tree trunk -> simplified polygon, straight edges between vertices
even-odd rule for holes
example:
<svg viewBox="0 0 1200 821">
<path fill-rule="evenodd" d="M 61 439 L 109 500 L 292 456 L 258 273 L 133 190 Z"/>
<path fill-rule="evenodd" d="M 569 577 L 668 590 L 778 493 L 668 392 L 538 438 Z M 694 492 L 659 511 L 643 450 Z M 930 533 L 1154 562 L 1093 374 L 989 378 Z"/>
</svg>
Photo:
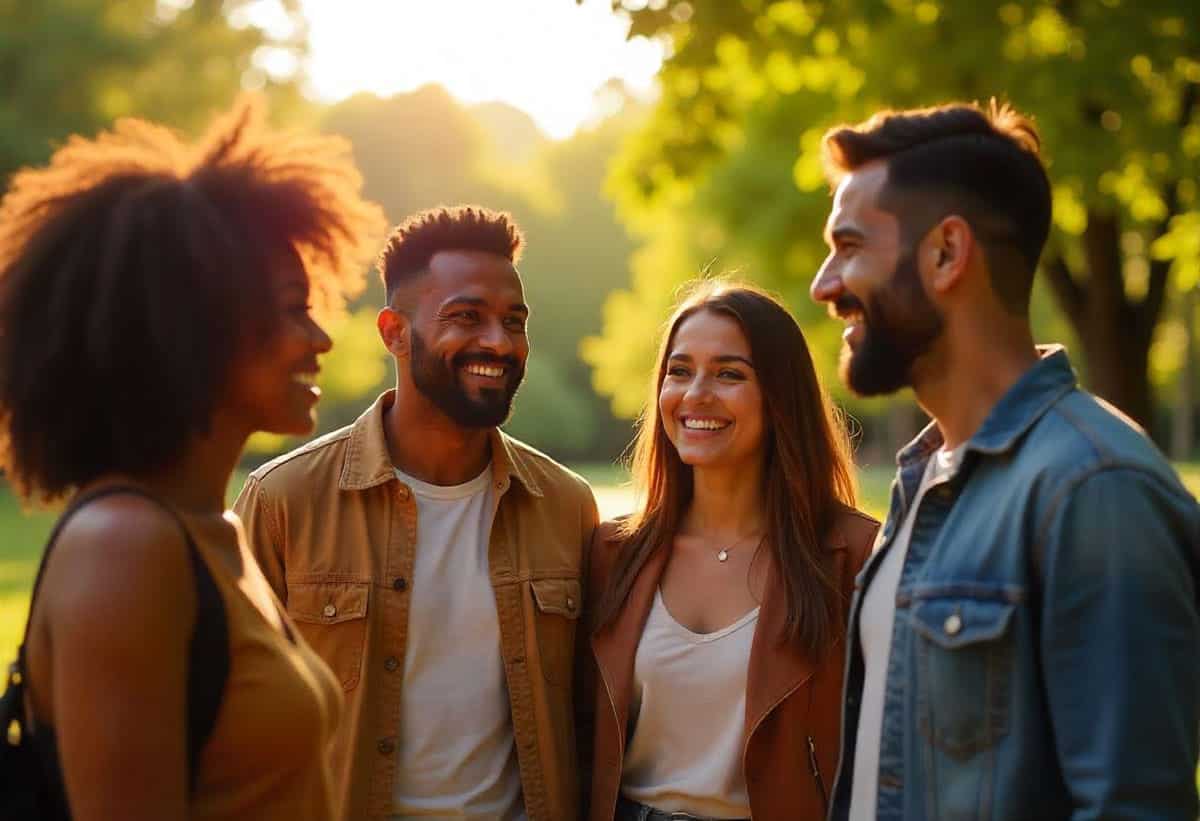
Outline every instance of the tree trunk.
<svg viewBox="0 0 1200 821">
<path fill-rule="evenodd" d="M 1061 256 L 1051 258 L 1046 265 L 1046 275 L 1057 302 L 1074 329 L 1082 347 L 1085 361 L 1085 387 L 1113 404 L 1148 431 L 1152 429 L 1153 399 L 1148 370 L 1150 344 L 1162 310 L 1169 264 L 1158 260 L 1151 261 L 1147 294 L 1139 301 L 1130 300 L 1125 289 L 1119 218 L 1114 215 L 1090 211 L 1082 242 L 1087 272 L 1085 277 L 1071 271 Z"/>
</svg>

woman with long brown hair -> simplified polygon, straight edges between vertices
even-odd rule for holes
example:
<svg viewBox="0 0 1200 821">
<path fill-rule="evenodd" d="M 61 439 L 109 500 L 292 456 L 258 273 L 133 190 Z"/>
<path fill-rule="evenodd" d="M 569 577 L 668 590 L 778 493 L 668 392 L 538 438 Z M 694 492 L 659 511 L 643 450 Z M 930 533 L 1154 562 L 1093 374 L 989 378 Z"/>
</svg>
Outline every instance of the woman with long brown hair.
<svg viewBox="0 0 1200 821">
<path fill-rule="evenodd" d="M 879 523 L 854 509 L 855 493 L 845 429 L 818 381 L 805 340 L 795 320 L 777 300 L 750 285 L 710 280 L 700 282 L 676 309 L 661 345 L 652 391 L 636 440 L 633 471 L 640 504 L 632 516 L 600 526 L 590 557 L 591 660 L 581 696 L 595 707 L 589 818 L 593 821 L 643 821 L 669 817 L 748 818 L 793 821 L 824 818 L 828 787 L 837 763 L 845 621 L 855 575 L 868 554 Z"/>
<path fill-rule="evenodd" d="M 153 819 L 324 821 L 334 816 L 327 749 L 342 708 L 339 682 L 293 627 L 250 552 L 239 519 L 225 508 L 226 490 L 247 439 L 255 430 L 300 435 L 313 430 L 318 358 L 332 343 L 313 317 L 314 303 L 331 306 L 361 286 L 383 219 L 379 207 L 361 198 L 361 180 L 344 139 L 277 132 L 266 127 L 261 106 L 247 100 L 223 118 L 193 147 L 162 126 L 127 119 L 96 139 L 70 138 L 45 167 L 17 172 L 0 206 L 0 470 L 26 500 L 67 501 L 38 571 L 26 636 L 4 705 L 4 724 L 22 724 L 21 747 L 5 747 L 0 805 L 7 809 L 24 797 L 40 804 L 14 816 L 83 821 Z"/>
</svg>

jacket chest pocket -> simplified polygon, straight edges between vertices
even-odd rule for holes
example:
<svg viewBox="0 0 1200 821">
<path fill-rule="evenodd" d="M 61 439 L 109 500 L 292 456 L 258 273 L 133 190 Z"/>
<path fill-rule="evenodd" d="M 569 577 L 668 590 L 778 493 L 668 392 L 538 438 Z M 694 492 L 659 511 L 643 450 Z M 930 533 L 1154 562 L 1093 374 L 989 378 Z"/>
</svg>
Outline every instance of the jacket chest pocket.
<svg viewBox="0 0 1200 821">
<path fill-rule="evenodd" d="M 910 614 L 915 637 L 918 728 L 923 736 L 937 749 L 960 760 L 992 747 L 1008 733 L 1011 681 L 1014 651 L 1011 626 L 1015 605 L 1006 601 L 965 598 L 938 598 L 915 601 Z"/>
<path fill-rule="evenodd" d="M 579 578 L 547 578 L 531 580 L 534 607 L 533 618 L 540 665 L 543 675 L 548 682 L 559 686 L 570 687 L 572 677 L 576 631 L 582 607 L 582 586 Z"/>
<path fill-rule="evenodd" d="M 322 580 L 318 581 L 287 579 L 287 610 L 303 636 L 314 650 L 330 667 L 346 691 L 352 690 L 360 680 L 367 626 L 369 583 L 365 581 Z"/>
</svg>

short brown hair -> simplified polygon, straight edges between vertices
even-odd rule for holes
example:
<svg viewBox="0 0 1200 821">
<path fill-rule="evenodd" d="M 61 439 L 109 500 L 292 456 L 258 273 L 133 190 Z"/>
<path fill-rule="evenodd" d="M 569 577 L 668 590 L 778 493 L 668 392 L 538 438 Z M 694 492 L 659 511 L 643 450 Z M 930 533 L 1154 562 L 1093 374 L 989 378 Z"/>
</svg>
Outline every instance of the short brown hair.
<svg viewBox="0 0 1200 821">
<path fill-rule="evenodd" d="M 0 205 L 0 465 L 22 497 L 53 500 L 107 472 L 138 474 L 168 466 L 191 436 L 206 431 L 236 355 L 274 331 L 274 295 L 267 259 L 271 252 L 291 245 L 303 262 L 316 300 L 332 308 L 361 288 L 373 245 L 384 224 L 381 209 L 360 197 L 362 179 L 351 161 L 348 143 L 340 138 L 276 132 L 265 127 L 263 106 L 254 98 L 243 98 L 193 147 L 162 126 L 130 118 L 94 139 L 72 136 L 45 167 L 18 171 Z"/>
<path fill-rule="evenodd" d="M 823 137 L 825 173 L 834 184 L 846 173 L 875 160 L 886 160 L 889 178 L 880 205 L 898 216 L 911 242 L 933 225 L 928 222 L 955 213 L 968 221 L 986 253 L 994 289 L 1006 307 L 1015 313 L 1027 312 L 1034 273 L 1049 232 L 1051 216 L 1051 190 L 1040 156 L 1040 138 L 1032 120 L 1011 107 L 992 100 L 986 110 L 975 103 L 953 103 L 929 108 L 880 112 L 861 124 L 836 126 Z M 912 207 L 914 193 L 934 207 L 932 212 Z"/>
<path fill-rule="evenodd" d="M 377 264 L 384 282 L 389 303 L 398 286 L 427 269 L 434 254 L 446 250 L 479 251 L 504 257 L 514 264 L 519 261 L 524 244 L 523 233 L 510 214 L 474 205 L 446 206 L 421 211 L 407 218 L 393 229 L 379 258 Z"/>
</svg>

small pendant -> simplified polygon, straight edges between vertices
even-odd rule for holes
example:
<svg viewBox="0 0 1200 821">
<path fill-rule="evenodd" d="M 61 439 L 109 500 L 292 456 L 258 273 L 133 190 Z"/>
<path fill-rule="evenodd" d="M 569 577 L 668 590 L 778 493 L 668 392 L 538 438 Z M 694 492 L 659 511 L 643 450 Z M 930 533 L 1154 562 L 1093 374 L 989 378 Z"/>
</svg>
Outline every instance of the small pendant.
<svg viewBox="0 0 1200 821">
<path fill-rule="evenodd" d="M 728 553 L 726 549 L 722 549 L 717 555 L 718 561 L 723 563 L 727 561 L 728 557 Z"/>
</svg>

